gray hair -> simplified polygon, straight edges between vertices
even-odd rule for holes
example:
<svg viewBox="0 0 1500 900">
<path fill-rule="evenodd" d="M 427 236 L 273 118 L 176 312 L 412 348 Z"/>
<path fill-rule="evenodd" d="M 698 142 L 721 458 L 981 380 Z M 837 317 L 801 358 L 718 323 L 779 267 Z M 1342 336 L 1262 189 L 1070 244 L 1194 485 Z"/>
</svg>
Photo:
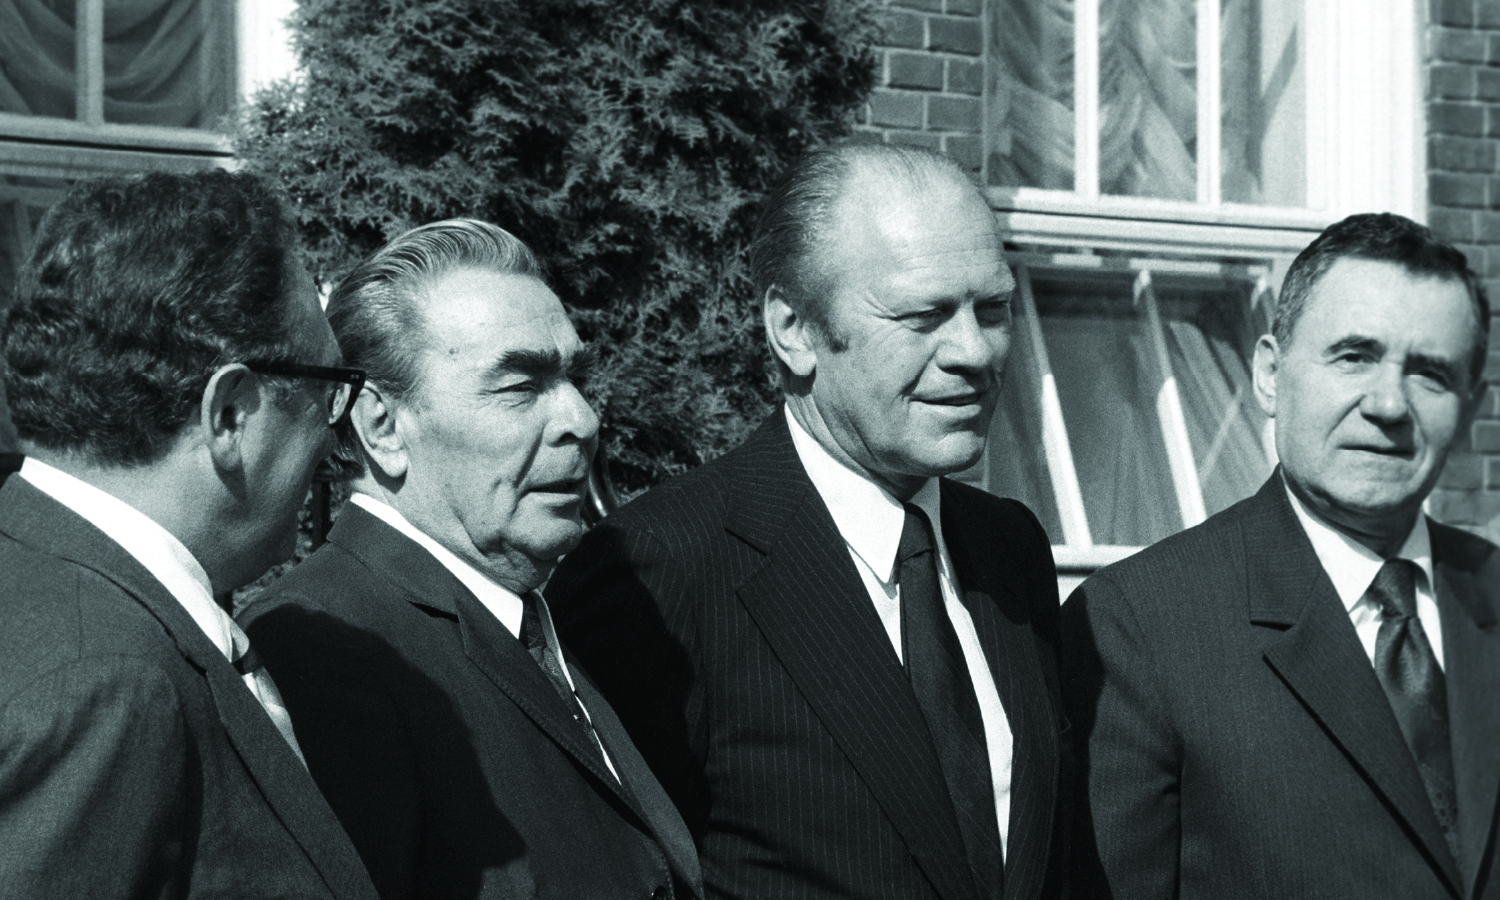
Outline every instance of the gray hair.
<svg viewBox="0 0 1500 900">
<path fill-rule="evenodd" d="M 452 272 L 468 268 L 544 279 L 544 271 L 532 251 L 515 236 L 493 224 L 463 217 L 432 223 L 406 231 L 369 257 L 341 280 L 331 293 L 326 312 L 346 365 L 363 369 L 369 381 L 395 400 L 408 397 L 420 388 L 418 375 L 425 330 L 422 306 L 433 284 Z M 341 428 L 336 463 L 345 476 L 362 475 L 364 466 L 352 425 L 347 420 Z"/>
</svg>

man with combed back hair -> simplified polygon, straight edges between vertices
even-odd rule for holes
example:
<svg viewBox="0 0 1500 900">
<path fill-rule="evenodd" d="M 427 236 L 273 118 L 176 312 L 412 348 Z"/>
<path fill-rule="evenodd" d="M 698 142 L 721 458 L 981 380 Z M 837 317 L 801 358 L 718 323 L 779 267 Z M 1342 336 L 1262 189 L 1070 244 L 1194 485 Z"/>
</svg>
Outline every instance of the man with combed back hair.
<svg viewBox="0 0 1500 900">
<path fill-rule="evenodd" d="M 690 900 L 702 896 L 698 860 L 687 829 L 602 696 L 559 643 L 540 587 L 583 532 L 582 506 L 599 420 L 579 390 L 592 362 L 530 251 L 507 231 L 476 220 L 450 220 L 410 230 L 367 259 L 335 288 L 327 310 L 344 357 L 369 372 L 338 453 L 355 491 L 324 545 L 244 613 L 244 622 L 295 715 L 309 768 L 360 851 L 384 900 L 641 898 Z"/>
<path fill-rule="evenodd" d="M 46 215 L 35 236 L 3 334 L 6 394 L 26 459 L 0 490 L 0 896 L 22 898 L 373 898 L 376 894 L 358 856 L 306 770 L 293 726 L 272 680 L 228 612 L 230 592 L 292 555 L 301 503 L 363 376 L 344 367 L 297 248 L 294 228 L 277 195 L 255 176 L 216 172 L 193 175 L 159 174 L 80 183 Z"/>
<path fill-rule="evenodd" d="M 964 172 L 943 156 L 907 148 L 850 144 L 816 152 L 798 164 L 771 197 L 751 250 L 751 267 L 786 402 L 741 448 L 646 493 L 603 521 L 563 563 L 550 586 L 562 634 L 594 675 L 699 840 L 709 896 L 741 898 L 866 898 L 967 900 L 1053 896 L 1058 890 L 1061 714 L 1054 654 L 1059 603 L 1048 539 L 1028 509 L 947 478 L 981 459 L 1010 342 L 1012 280 L 992 211 Z"/>
<path fill-rule="evenodd" d="M 1354 215 L 1329 227 L 1296 258 L 1287 273 L 1270 333 L 1255 348 L 1252 385 L 1259 404 L 1274 421 L 1278 467 L 1256 495 L 1085 580 L 1063 607 L 1064 696 L 1086 775 L 1087 815 L 1081 815 L 1077 860 L 1087 896 L 1130 898 L 1370 898 L 1500 900 L 1500 551 L 1490 542 L 1426 518 L 1422 507 L 1484 395 L 1490 306 L 1463 254 L 1407 218 L 1387 213 Z"/>
</svg>

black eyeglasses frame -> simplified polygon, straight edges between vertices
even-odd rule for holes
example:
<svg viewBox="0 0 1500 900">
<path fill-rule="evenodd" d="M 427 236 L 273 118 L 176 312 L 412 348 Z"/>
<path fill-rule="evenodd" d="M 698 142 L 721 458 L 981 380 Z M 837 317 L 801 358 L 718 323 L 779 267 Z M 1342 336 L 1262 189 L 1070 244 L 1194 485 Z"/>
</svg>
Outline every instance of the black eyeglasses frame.
<svg viewBox="0 0 1500 900">
<path fill-rule="evenodd" d="M 310 378 L 347 384 L 351 389 L 342 411 L 328 423 L 335 427 L 349 417 L 367 379 L 367 374 L 358 368 L 317 366 L 297 363 L 274 362 L 245 362 L 244 366 L 254 372 L 275 376 Z"/>
</svg>

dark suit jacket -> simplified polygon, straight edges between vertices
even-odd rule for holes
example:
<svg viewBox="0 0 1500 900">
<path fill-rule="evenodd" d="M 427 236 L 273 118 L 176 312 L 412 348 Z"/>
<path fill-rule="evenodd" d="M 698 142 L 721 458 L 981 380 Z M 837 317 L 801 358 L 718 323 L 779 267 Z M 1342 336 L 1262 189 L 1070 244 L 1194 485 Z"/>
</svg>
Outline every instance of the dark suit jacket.
<svg viewBox="0 0 1500 900">
<path fill-rule="evenodd" d="M 20 477 L 12 477 L 0 492 L 0 896 L 34 898 L 182 897 L 375 898 L 375 892 L 355 852 L 308 774 L 237 673 L 171 594 L 113 540 Z"/>
<path fill-rule="evenodd" d="M 1278 472 L 1255 496 L 1088 579 L 1064 606 L 1064 683 L 1070 718 L 1086 757 L 1088 793 L 1102 871 L 1119 898 L 1500 898 L 1495 829 L 1500 779 L 1500 549 L 1471 535 L 1430 522 L 1443 642 L 1464 859 L 1453 860 L 1385 695 L 1344 608 L 1286 497 Z"/>
<path fill-rule="evenodd" d="M 976 897 L 951 801 L 914 694 L 835 524 L 795 453 L 784 416 L 777 412 L 742 448 L 644 494 L 596 527 L 563 563 L 548 589 L 565 638 L 591 670 L 698 839 L 709 895 L 749 898 L 838 897 L 964 900 Z M 1054 852 L 1062 720 L 1054 660 L 1058 606 L 1049 542 L 1029 510 L 960 484 L 942 482 L 943 532 L 1015 737 L 1005 897 L 1041 896 Z"/>
<path fill-rule="evenodd" d="M 350 503 L 341 514 L 325 545 L 277 583 L 242 615 L 251 638 L 283 694 L 314 777 L 348 830 L 385 900 L 460 898 L 659 898 L 701 895 L 701 876 L 689 834 L 602 697 L 573 668 L 579 692 L 626 786 L 617 782 L 551 682 L 515 637 L 431 554 L 371 514 Z"/>
</svg>

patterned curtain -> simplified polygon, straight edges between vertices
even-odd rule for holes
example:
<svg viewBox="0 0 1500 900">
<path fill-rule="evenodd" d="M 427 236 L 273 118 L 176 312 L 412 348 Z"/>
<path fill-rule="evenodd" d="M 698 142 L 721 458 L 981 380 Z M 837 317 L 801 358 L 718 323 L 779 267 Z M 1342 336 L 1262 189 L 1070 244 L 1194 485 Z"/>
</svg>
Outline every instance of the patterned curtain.
<svg viewBox="0 0 1500 900">
<path fill-rule="evenodd" d="M 229 4 L 218 0 L 107 0 L 104 19 L 104 121 L 211 129 L 228 110 L 233 84 L 233 46 Z M 75 115 L 75 0 L 0 0 L 0 112 L 74 119 Z"/>
<path fill-rule="evenodd" d="M 1100 190 L 1105 194 L 1190 201 L 1196 198 L 1197 89 L 1195 0 L 1103 0 L 1100 5 Z"/>
</svg>

